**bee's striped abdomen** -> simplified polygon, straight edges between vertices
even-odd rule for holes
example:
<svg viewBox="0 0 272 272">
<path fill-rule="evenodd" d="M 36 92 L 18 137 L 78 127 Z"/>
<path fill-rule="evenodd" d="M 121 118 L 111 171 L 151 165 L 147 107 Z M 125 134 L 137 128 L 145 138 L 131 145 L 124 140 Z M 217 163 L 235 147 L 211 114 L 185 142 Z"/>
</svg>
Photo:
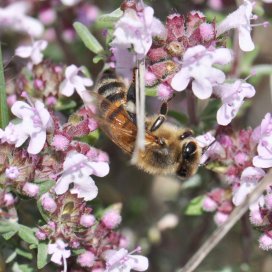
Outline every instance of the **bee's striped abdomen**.
<svg viewBox="0 0 272 272">
<path fill-rule="evenodd" d="M 103 96 L 105 99 L 100 103 L 100 107 L 103 117 L 109 121 L 113 124 L 117 122 L 123 127 L 125 127 L 129 121 L 123 118 L 124 112 L 127 112 L 126 108 L 128 95 L 128 88 L 120 78 L 118 78 L 113 70 L 105 70 L 102 75 L 101 78 L 97 84 L 96 89 L 99 95 Z"/>
</svg>

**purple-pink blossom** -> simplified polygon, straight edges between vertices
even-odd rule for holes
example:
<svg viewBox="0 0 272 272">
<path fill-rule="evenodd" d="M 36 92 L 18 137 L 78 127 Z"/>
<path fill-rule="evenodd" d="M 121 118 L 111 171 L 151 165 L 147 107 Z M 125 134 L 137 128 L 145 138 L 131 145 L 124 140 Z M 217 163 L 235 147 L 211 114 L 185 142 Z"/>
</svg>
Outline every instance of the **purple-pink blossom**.
<svg viewBox="0 0 272 272">
<path fill-rule="evenodd" d="M 209 98 L 212 94 L 213 86 L 224 82 L 225 78 L 225 74 L 217 68 L 213 67 L 214 64 L 226 64 L 230 62 L 232 58 L 231 51 L 226 48 L 219 48 L 210 50 L 206 48 L 202 45 L 198 45 L 187 49 L 184 55 L 182 60 L 181 69 L 173 78 L 171 84 L 172 88 L 177 91 L 182 91 L 186 89 L 190 82 L 192 82 L 192 90 L 195 96 L 196 96 L 200 99 L 205 99 Z"/>
</svg>

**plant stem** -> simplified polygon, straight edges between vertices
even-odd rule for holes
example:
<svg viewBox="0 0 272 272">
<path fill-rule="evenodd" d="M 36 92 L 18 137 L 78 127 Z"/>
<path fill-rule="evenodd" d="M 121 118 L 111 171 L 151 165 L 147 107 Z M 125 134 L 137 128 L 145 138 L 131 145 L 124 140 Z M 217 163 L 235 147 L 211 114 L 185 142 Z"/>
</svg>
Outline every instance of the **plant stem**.
<svg viewBox="0 0 272 272">
<path fill-rule="evenodd" d="M 0 45 L 0 128 L 5 128 L 8 124 L 9 120 L 9 116 L 7 103 L 6 90 L 4 74 L 3 61 L 2 55 L 1 44 Z"/>
<path fill-rule="evenodd" d="M 272 175 L 272 169 L 267 174 L 256 187 L 247 197 L 241 205 L 235 208 L 225 223 L 217 228 L 212 234 L 198 250 L 185 265 L 183 268 L 177 270 L 177 272 L 191 272 L 195 270 L 207 256 L 225 236 L 231 229 L 235 224 L 247 211 L 249 207 L 252 203 L 256 202 L 261 195 L 268 186 L 271 185 Z"/>
</svg>

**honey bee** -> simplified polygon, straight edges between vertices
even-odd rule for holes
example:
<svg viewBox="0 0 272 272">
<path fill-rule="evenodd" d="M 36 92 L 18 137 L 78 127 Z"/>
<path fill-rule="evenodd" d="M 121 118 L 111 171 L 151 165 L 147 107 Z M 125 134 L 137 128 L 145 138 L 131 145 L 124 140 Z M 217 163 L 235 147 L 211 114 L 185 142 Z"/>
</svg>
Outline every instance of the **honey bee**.
<svg viewBox="0 0 272 272">
<path fill-rule="evenodd" d="M 193 136 L 193 132 L 189 129 L 179 128 L 172 124 L 166 121 L 168 106 L 167 102 L 163 102 L 161 106 L 159 115 L 146 117 L 145 122 L 145 148 L 143 151 L 139 150 L 136 160 L 136 166 L 146 172 L 155 175 L 170 175 L 174 174 L 183 179 L 190 177 L 197 171 L 199 164 L 202 151 L 199 145 Z M 100 127 L 107 136 L 118 146 L 125 152 L 132 155 L 135 147 L 137 133 L 137 129 L 135 109 L 135 85 L 132 83 L 128 89 L 125 84 L 122 78 L 118 77 L 112 69 L 106 69 L 103 73 L 96 85 L 94 93 L 97 105 L 97 119 Z"/>
</svg>

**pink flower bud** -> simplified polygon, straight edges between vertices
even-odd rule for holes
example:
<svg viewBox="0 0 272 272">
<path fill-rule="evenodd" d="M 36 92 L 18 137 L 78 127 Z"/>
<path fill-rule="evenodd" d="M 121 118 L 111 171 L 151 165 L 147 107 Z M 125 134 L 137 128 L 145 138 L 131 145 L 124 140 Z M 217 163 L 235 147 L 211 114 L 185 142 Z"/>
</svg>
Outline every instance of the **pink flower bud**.
<svg viewBox="0 0 272 272">
<path fill-rule="evenodd" d="M 69 148 L 70 140 L 68 138 L 60 134 L 58 134 L 54 136 L 53 140 L 51 145 L 58 151 L 63 151 L 67 150 L 68 146 Z"/>
<path fill-rule="evenodd" d="M 217 204 L 213 199 L 207 196 L 206 196 L 203 201 L 202 206 L 203 210 L 208 212 L 212 212 L 216 210 L 218 205 Z"/>
<path fill-rule="evenodd" d="M 159 84 L 157 88 L 158 92 L 158 98 L 162 100 L 166 100 L 170 98 L 172 96 L 173 92 L 173 90 L 169 85 L 165 84 L 161 83 L 163 84 Z"/>
<path fill-rule="evenodd" d="M 45 102 L 47 106 L 53 106 L 57 103 L 57 99 L 53 96 L 48 96 L 50 97 L 47 97 Z"/>
<path fill-rule="evenodd" d="M 11 108 L 13 104 L 17 101 L 17 96 L 14 94 L 10 95 L 7 97 L 7 103 L 10 108 Z"/>
<path fill-rule="evenodd" d="M 47 235 L 42 231 L 38 229 L 35 234 L 36 237 L 40 240 L 45 240 L 47 237 Z"/>
<path fill-rule="evenodd" d="M 41 203 L 43 208 L 45 209 L 43 210 L 50 212 L 48 213 L 53 213 L 57 209 L 57 205 L 53 198 L 47 193 L 43 195 L 41 199 Z"/>
<path fill-rule="evenodd" d="M 10 206 L 14 204 L 15 202 L 15 200 L 12 194 L 10 193 L 5 193 L 4 198 L 4 202 L 5 206 Z"/>
<path fill-rule="evenodd" d="M 77 263 L 82 267 L 92 267 L 94 264 L 95 260 L 95 256 L 91 251 L 87 251 L 79 255 L 77 259 Z"/>
<path fill-rule="evenodd" d="M 112 210 L 105 213 L 102 219 L 103 224 L 108 228 L 111 229 L 116 228 L 120 223 L 122 219 L 119 213 L 113 210 Z"/>
<path fill-rule="evenodd" d="M 268 234 L 263 234 L 259 239 L 259 245 L 261 249 L 268 251 L 268 250 L 272 249 L 272 239 L 270 235 Z"/>
<path fill-rule="evenodd" d="M 263 219 L 259 210 L 252 210 L 249 215 L 250 222 L 254 225 L 259 226 L 263 224 Z"/>
<path fill-rule="evenodd" d="M 87 228 L 88 227 L 92 227 L 90 226 L 94 225 L 95 221 L 96 220 L 94 216 L 90 214 L 83 214 L 80 219 L 80 224 L 85 227 Z"/>
<path fill-rule="evenodd" d="M 214 216 L 214 220 L 217 225 L 219 226 L 225 223 L 229 216 L 230 215 L 225 213 L 219 212 L 217 212 Z"/>
<path fill-rule="evenodd" d="M 201 36 L 204 41 L 208 41 L 214 38 L 214 28 L 212 24 L 204 23 L 202 23 L 199 27 L 200 32 Z"/>
<path fill-rule="evenodd" d="M 242 165 L 248 160 L 248 156 L 247 154 L 242 152 L 238 152 L 235 156 L 234 159 L 236 164 L 238 165 Z"/>
<path fill-rule="evenodd" d="M 7 178 L 12 179 L 16 179 L 19 175 L 19 169 L 15 166 L 11 166 L 5 170 L 5 175 L 6 173 Z"/>
<path fill-rule="evenodd" d="M 34 88 L 37 90 L 42 91 L 43 90 L 45 86 L 45 82 L 43 80 L 39 79 L 35 79 L 33 85 L 34 83 Z"/>
<path fill-rule="evenodd" d="M 148 71 L 146 71 L 145 74 L 145 82 L 147 86 L 154 86 L 157 82 L 157 77 L 152 72 Z"/>
<path fill-rule="evenodd" d="M 53 23 L 56 19 L 56 14 L 54 10 L 55 9 L 48 8 L 47 9 L 43 9 L 45 10 L 40 11 L 39 16 L 40 21 L 45 25 L 48 25 Z"/>
<path fill-rule="evenodd" d="M 32 197 L 36 197 L 39 191 L 39 186 L 33 183 L 31 183 L 27 182 L 23 187 L 23 191 L 27 196 Z"/>
</svg>

